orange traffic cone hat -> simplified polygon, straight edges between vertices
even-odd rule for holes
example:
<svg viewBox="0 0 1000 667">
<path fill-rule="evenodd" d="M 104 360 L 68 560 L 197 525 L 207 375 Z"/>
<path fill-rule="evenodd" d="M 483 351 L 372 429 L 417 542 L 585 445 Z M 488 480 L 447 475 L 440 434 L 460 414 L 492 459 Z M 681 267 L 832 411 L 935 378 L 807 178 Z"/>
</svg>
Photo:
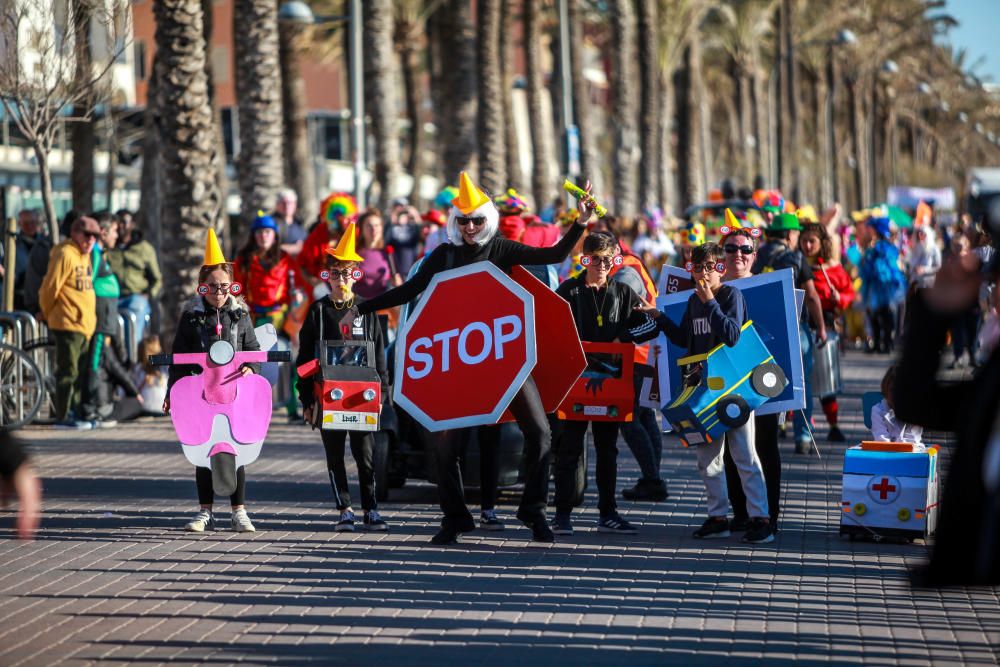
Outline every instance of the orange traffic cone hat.
<svg viewBox="0 0 1000 667">
<path fill-rule="evenodd" d="M 337 245 L 335 248 L 327 248 L 325 252 L 330 255 L 336 260 L 346 262 L 363 262 L 364 260 L 356 251 L 356 224 L 352 221 L 346 228 Z"/>
<path fill-rule="evenodd" d="M 459 194 L 457 198 L 452 199 L 451 203 L 465 215 L 469 215 L 484 204 L 491 201 L 487 195 L 475 186 L 472 180 L 465 171 L 460 173 L 459 184 Z"/>
<path fill-rule="evenodd" d="M 207 234 L 203 264 L 203 266 L 212 266 L 228 263 L 224 256 L 223 252 L 216 236 L 214 229 L 209 228 Z"/>
</svg>

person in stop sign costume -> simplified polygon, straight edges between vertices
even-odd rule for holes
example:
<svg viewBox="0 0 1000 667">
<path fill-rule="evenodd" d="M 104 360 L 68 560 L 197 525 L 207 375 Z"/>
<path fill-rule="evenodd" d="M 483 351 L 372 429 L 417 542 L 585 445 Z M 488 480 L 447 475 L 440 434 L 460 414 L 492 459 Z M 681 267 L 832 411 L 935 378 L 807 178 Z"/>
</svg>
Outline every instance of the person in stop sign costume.
<svg viewBox="0 0 1000 667">
<path fill-rule="evenodd" d="M 404 284 L 359 305 L 359 313 L 366 314 L 411 301 L 423 292 L 437 273 L 481 261 L 489 261 L 508 274 L 514 265 L 556 264 L 563 261 L 582 235 L 596 205 L 589 193 L 590 183 L 584 188 L 588 194 L 578 201 L 579 218 L 556 246 L 535 248 L 505 238 L 498 234 L 499 212 L 489 196 L 474 185 L 470 177 L 463 171 L 460 176 L 459 196 L 453 199 L 446 226 L 448 242 L 437 247 L 426 257 L 416 274 Z M 530 376 L 508 406 L 524 435 L 525 483 L 517 518 L 530 528 L 535 541 L 551 542 L 555 539 L 546 519 L 550 458 L 551 430 L 534 380 Z M 460 447 L 457 439 L 444 433 L 437 444 L 439 494 L 444 515 L 440 531 L 432 539 L 433 544 L 452 544 L 460 534 L 475 530 L 475 522 L 465 503 L 460 467 Z M 476 294 L 470 294 L 468 299 L 475 300 Z"/>
</svg>

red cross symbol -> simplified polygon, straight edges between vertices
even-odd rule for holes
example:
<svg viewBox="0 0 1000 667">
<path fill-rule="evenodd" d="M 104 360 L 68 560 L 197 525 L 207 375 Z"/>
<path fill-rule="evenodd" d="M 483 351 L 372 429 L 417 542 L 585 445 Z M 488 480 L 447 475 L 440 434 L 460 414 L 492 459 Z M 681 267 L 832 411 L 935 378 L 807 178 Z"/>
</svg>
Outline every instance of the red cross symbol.
<svg viewBox="0 0 1000 667">
<path fill-rule="evenodd" d="M 879 492 L 881 500 L 886 500 L 890 492 L 894 492 L 897 490 L 895 485 L 891 485 L 888 478 L 882 478 L 881 483 L 871 486 L 872 490 Z"/>
</svg>

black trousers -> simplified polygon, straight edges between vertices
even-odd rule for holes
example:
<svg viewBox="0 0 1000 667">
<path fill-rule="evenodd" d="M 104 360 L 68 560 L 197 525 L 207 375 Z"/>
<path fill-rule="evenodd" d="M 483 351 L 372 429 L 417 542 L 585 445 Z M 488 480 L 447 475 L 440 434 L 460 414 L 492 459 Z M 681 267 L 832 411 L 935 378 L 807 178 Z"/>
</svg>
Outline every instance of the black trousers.
<svg viewBox="0 0 1000 667">
<path fill-rule="evenodd" d="M 755 416 L 755 448 L 762 467 L 765 481 L 771 525 L 776 527 L 780 513 L 781 458 L 778 443 L 778 414 Z M 740 520 L 748 520 L 746 497 L 743 490 L 738 470 L 727 447 L 724 452 L 724 461 L 727 487 L 735 519 Z"/>
<path fill-rule="evenodd" d="M 321 436 L 325 451 L 329 478 L 337 509 L 342 511 L 351 506 L 345 459 L 345 445 L 349 432 L 351 451 L 357 467 L 361 497 L 362 509 L 366 511 L 377 509 L 373 461 L 374 447 L 374 435 L 369 432 L 334 430 L 321 430 Z"/>
<path fill-rule="evenodd" d="M 885 353 L 892 352 L 896 322 L 894 309 L 890 306 L 884 306 L 877 309 L 869 309 L 869 316 L 875 349 L 879 352 Z"/>
<path fill-rule="evenodd" d="M 596 482 L 598 490 L 598 507 L 602 517 L 613 514 L 616 509 L 615 491 L 617 476 L 617 441 L 620 423 L 614 422 L 564 421 L 557 466 L 555 473 L 555 505 L 559 514 L 569 514 L 573 508 L 573 499 L 577 468 L 585 446 L 585 437 L 588 426 L 592 426 L 596 455 Z"/>
<path fill-rule="evenodd" d="M 212 470 L 200 466 L 196 468 L 196 483 L 199 501 L 200 505 L 212 505 L 214 502 L 214 492 L 212 478 Z M 241 465 L 237 470 L 237 482 L 236 489 L 230 497 L 230 501 L 232 506 L 244 505 L 246 487 L 245 468 Z"/>
<path fill-rule="evenodd" d="M 484 425 L 478 427 L 478 437 L 480 461 L 480 484 L 481 506 L 483 510 L 494 510 L 498 495 L 499 469 L 500 425 Z"/>
<path fill-rule="evenodd" d="M 543 520 L 547 503 L 551 447 L 551 430 L 534 380 L 529 377 L 510 404 L 509 408 L 524 435 L 524 489 L 518 513 L 520 518 L 529 517 L 535 520 Z M 463 441 L 458 430 L 438 433 L 436 443 L 438 490 L 445 523 L 463 523 L 473 520 L 466 505 L 460 465 L 463 452 Z"/>
</svg>

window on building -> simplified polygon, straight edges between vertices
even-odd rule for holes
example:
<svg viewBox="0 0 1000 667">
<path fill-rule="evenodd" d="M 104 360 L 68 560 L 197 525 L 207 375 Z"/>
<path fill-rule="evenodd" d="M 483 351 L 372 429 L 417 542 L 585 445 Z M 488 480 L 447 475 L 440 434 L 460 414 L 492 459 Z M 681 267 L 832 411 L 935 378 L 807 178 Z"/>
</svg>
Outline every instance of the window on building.
<svg viewBox="0 0 1000 667">
<path fill-rule="evenodd" d="M 147 77 L 146 66 L 146 44 L 144 40 L 137 40 L 134 45 L 135 76 L 137 81 L 145 81 Z"/>
<path fill-rule="evenodd" d="M 230 107 L 226 107 L 221 110 L 221 126 L 223 137 L 224 147 L 227 163 L 232 163 L 234 155 L 234 133 L 237 131 L 234 123 L 234 109 Z"/>
<path fill-rule="evenodd" d="M 345 130 L 344 121 L 338 116 L 326 114 L 318 114 L 309 116 L 309 125 L 312 131 L 310 133 L 313 138 L 313 153 L 321 155 L 328 160 L 341 160 L 346 159 L 346 146 L 344 134 Z"/>
</svg>

